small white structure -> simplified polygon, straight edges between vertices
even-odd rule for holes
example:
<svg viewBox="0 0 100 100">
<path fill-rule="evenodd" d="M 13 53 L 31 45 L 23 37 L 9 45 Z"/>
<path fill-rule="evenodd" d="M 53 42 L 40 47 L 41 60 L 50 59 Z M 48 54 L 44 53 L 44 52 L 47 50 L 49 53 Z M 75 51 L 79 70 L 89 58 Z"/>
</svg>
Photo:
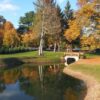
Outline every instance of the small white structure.
<svg viewBox="0 0 100 100">
<path fill-rule="evenodd" d="M 64 54 L 65 56 L 64 55 L 65 65 L 68 66 L 68 59 L 74 59 L 75 61 L 75 62 L 79 60 L 79 53 L 75 53 L 71 52 L 70 53 L 66 53 Z"/>
<path fill-rule="evenodd" d="M 78 56 L 65 56 L 64 58 L 66 62 L 69 58 L 72 58 L 76 60 L 74 61 L 78 61 L 79 59 L 79 57 Z"/>
</svg>

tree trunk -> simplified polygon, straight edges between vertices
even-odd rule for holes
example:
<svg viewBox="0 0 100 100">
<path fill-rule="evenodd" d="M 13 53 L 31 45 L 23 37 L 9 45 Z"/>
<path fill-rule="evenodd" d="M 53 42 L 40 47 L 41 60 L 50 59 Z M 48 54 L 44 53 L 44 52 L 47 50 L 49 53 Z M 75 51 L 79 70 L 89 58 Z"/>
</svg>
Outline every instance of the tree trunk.
<svg viewBox="0 0 100 100">
<path fill-rule="evenodd" d="M 57 44 L 55 41 L 54 46 L 54 52 L 56 52 Z"/>
<path fill-rule="evenodd" d="M 60 52 L 60 44 L 58 42 L 58 52 Z"/>
<path fill-rule="evenodd" d="M 70 44 L 70 52 L 72 52 L 72 48 L 73 48 L 72 44 Z"/>
<path fill-rule="evenodd" d="M 41 38 L 39 48 L 39 53 L 38 51 L 40 57 L 41 54 L 42 56 L 43 54 L 43 46 L 44 42 L 43 38 Z"/>
<path fill-rule="evenodd" d="M 42 21 L 42 27 L 41 25 L 42 29 L 41 32 L 40 36 L 41 34 L 40 39 L 39 52 L 39 56 L 42 55 L 43 55 L 43 51 L 44 39 L 44 11 L 43 9 Z"/>
</svg>

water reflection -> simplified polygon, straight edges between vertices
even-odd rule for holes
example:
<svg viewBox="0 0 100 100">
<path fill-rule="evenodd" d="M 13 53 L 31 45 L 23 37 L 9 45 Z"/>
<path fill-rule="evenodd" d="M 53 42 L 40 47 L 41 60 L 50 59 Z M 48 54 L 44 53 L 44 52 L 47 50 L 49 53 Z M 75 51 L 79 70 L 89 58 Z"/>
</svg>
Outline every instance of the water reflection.
<svg viewBox="0 0 100 100">
<path fill-rule="evenodd" d="M 83 82 L 82 81 L 69 76 L 62 73 L 62 70 L 64 66 L 61 64 L 55 64 L 53 65 L 24 65 L 17 68 L 11 69 L 7 69 L 0 71 L 0 100 L 52 100 L 84 100 L 85 92 L 86 92 L 86 88 L 81 86 L 81 85 Z M 84 96 L 83 94 L 84 91 Z"/>
</svg>

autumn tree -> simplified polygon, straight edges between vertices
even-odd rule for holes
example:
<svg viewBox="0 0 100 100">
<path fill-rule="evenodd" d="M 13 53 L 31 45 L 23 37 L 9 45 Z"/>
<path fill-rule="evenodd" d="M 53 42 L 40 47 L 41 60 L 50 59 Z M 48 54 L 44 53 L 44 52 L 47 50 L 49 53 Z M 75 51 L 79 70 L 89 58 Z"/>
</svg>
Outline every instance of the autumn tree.
<svg viewBox="0 0 100 100">
<path fill-rule="evenodd" d="M 57 47 L 61 46 L 60 45 L 60 43 L 62 35 L 63 29 L 62 28 L 63 24 L 62 15 L 59 7 L 55 5 L 52 7 L 53 6 L 48 6 L 48 9 L 46 9 L 47 15 L 45 19 L 45 27 L 46 25 L 45 29 L 46 33 L 44 34 L 48 34 L 52 36 L 53 38 L 54 52 L 56 51 Z"/>
<path fill-rule="evenodd" d="M 38 51 L 39 55 L 42 55 L 43 53 L 44 37 L 44 6 L 45 8 L 44 3 L 45 3 L 44 0 L 38 0 L 35 2 L 32 3 L 36 6 L 37 13 L 36 11 L 35 19 L 35 23 L 34 30 L 37 35 L 37 38 L 39 35 L 40 40 L 39 49 L 39 53 Z"/>
<path fill-rule="evenodd" d="M 76 14 L 77 20 L 79 21 L 82 31 L 80 32 L 84 35 L 84 34 L 87 35 L 88 38 L 91 38 L 89 36 L 92 34 L 95 38 L 96 40 L 100 42 L 100 28 L 99 30 L 100 24 L 99 25 L 100 21 L 100 2 L 97 0 L 78 0 L 79 9 Z M 84 36 L 82 37 L 84 38 Z"/>
<path fill-rule="evenodd" d="M 74 41 L 80 36 L 80 28 L 78 23 L 76 19 L 72 20 L 70 20 L 68 24 L 69 26 L 69 28 L 65 30 L 65 34 L 64 35 L 67 40 L 71 46 L 73 42 Z M 71 47 L 71 48 L 72 48 L 73 47 Z"/>
<path fill-rule="evenodd" d="M 99 6 L 98 4 L 98 0 L 78 0 L 79 7 L 80 7 L 78 11 L 76 13 L 77 20 L 80 22 L 80 26 L 83 28 L 85 25 L 86 27 L 94 24 L 94 27 L 96 27 L 98 22 L 99 22 L 100 18 L 100 4 Z M 97 9 L 97 7 L 98 8 L 98 12 Z M 96 6 L 98 5 L 98 7 Z M 97 22 L 96 20 L 97 18 Z"/>
<path fill-rule="evenodd" d="M 36 17 L 35 15 L 36 21 L 36 23 L 34 27 L 35 32 L 40 38 L 39 54 L 40 56 L 43 52 L 42 51 L 43 49 L 45 34 L 48 34 L 53 36 L 54 39 L 55 37 L 54 46 L 56 49 L 57 42 L 59 35 L 59 34 L 61 31 L 61 24 L 60 19 L 58 14 L 58 10 L 56 5 L 54 1 L 55 0 L 38 0 L 37 4 L 34 5 L 38 5 L 37 10 Z M 54 50 L 55 52 L 55 49 Z"/>
<path fill-rule="evenodd" d="M 86 3 L 83 7 L 83 3 L 82 6 L 76 13 L 76 17 L 80 24 L 81 28 L 86 25 L 86 26 L 89 25 L 90 19 L 93 14 L 94 14 L 94 10 L 93 7 L 94 9 L 94 4 L 92 3 Z"/>
<path fill-rule="evenodd" d="M 19 40 L 19 38 L 15 29 L 12 23 L 8 21 L 4 24 L 4 31 L 5 29 L 4 34 L 3 41 L 3 45 L 9 47 L 13 47 L 18 46 Z"/>
<path fill-rule="evenodd" d="M 21 36 L 22 37 L 22 41 L 21 41 L 24 46 L 27 47 L 28 47 L 32 44 L 33 44 L 34 37 L 32 33 L 32 31 L 31 33 L 30 31 L 26 33 Z"/>
<path fill-rule="evenodd" d="M 84 35 L 85 36 L 82 36 L 80 40 L 81 40 L 80 43 L 81 41 L 81 45 L 83 49 L 92 50 L 96 48 L 97 44 L 97 42 L 94 36 L 92 35 L 91 35 L 88 37 Z M 92 45 L 91 46 L 91 44 L 92 44 Z"/>
</svg>

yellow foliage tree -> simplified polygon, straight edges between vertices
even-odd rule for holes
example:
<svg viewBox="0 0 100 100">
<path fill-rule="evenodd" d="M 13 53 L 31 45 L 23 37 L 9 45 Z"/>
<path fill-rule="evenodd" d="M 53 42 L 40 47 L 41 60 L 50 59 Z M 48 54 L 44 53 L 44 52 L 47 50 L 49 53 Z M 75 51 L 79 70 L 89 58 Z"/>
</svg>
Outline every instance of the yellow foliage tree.
<svg viewBox="0 0 100 100">
<path fill-rule="evenodd" d="M 10 30 L 15 27 L 13 25 L 11 22 L 7 21 L 4 25 L 4 29 L 6 30 Z"/>
<path fill-rule="evenodd" d="M 69 42 L 70 43 L 77 39 L 80 35 L 80 28 L 76 20 L 74 19 L 75 20 L 70 20 L 69 23 L 69 29 L 66 29 L 65 32 L 64 37 L 65 35 L 65 37 Z"/>
<path fill-rule="evenodd" d="M 24 33 L 26 34 L 22 35 L 22 45 L 23 43 L 25 47 L 26 45 L 26 47 L 30 45 L 34 39 L 34 37 L 32 33 Z"/>
<path fill-rule="evenodd" d="M 96 44 L 97 44 L 96 40 L 93 35 L 91 35 L 88 37 L 84 35 L 85 36 L 82 36 L 80 40 L 81 40 L 81 44 L 82 48 L 86 49 L 87 47 L 88 50 L 95 49 L 96 48 Z"/>
<path fill-rule="evenodd" d="M 92 44 L 93 47 L 94 44 L 96 47 L 96 44 L 92 42 L 95 41 L 93 42 L 98 41 L 99 41 L 97 44 L 100 42 L 100 1 L 98 0 L 78 0 L 78 5 L 79 3 L 80 9 L 76 12 L 76 16 L 77 20 L 80 24 L 81 29 L 84 27 L 88 29 L 89 29 L 89 31 L 87 31 L 87 33 L 85 32 L 87 35 L 90 30 L 90 32 L 92 32 L 88 34 L 92 34 L 93 34 L 91 38 L 91 36 L 87 37 L 82 36 L 81 41 L 82 46 L 85 45 L 89 46 L 87 47 L 91 46 L 90 44 Z M 83 33 L 84 34 L 84 30 Z"/>
<path fill-rule="evenodd" d="M 87 26 L 90 24 L 90 20 L 91 16 L 95 13 L 95 9 L 94 8 L 95 4 L 93 3 L 87 3 L 79 9 L 76 13 L 75 15 L 77 19 L 77 20 L 79 23 L 81 27 L 81 29 L 84 25 Z"/>
</svg>

